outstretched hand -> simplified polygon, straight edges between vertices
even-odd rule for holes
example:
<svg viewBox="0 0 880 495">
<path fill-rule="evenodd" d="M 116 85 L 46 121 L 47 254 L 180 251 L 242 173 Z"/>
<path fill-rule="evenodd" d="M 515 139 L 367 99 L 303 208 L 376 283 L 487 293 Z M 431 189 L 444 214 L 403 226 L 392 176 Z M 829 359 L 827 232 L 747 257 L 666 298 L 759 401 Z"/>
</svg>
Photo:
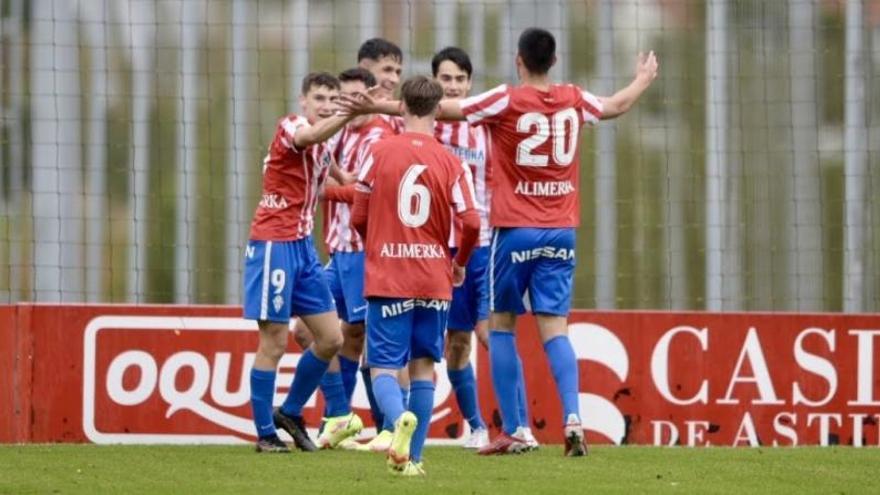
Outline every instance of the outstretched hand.
<svg viewBox="0 0 880 495">
<path fill-rule="evenodd" d="M 357 92 L 350 94 L 341 94 L 336 101 L 337 105 L 345 115 L 353 115 L 355 116 L 376 113 L 376 96 L 382 89 L 378 86 L 374 86 L 363 92 Z"/>
<path fill-rule="evenodd" d="M 659 69 L 659 64 L 653 50 L 648 53 L 640 52 L 638 56 L 636 68 L 636 78 L 648 84 L 650 84 L 657 76 Z"/>
</svg>

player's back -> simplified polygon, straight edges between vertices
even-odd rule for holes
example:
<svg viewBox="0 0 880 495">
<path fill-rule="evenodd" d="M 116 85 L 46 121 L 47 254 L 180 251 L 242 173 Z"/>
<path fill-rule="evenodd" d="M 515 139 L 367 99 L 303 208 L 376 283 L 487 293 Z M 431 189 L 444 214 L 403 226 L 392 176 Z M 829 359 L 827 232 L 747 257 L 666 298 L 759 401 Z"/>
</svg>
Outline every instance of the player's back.
<svg viewBox="0 0 880 495">
<path fill-rule="evenodd" d="M 371 188 L 367 234 L 366 296 L 413 297 L 431 299 L 450 299 L 452 285 L 450 257 L 448 246 L 453 208 L 461 212 L 464 194 L 469 195 L 468 207 L 472 207 L 473 196 L 466 178 L 466 167 L 431 136 L 417 133 L 404 133 L 375 143 L 361 173 L 361 181 Z"/>
<path fill-rule="evenodd" d="M 492 225 L 498 227 L 576 227 L 579 223 L 579 153 L 580 131 L 584 123 L 596 123 L 601 115 L 601 104 L 596 97 L 572 84 L 553 84 L 546 91 L 527 85 L 509 87 L 505 85 L 463 101 L 462 108 L 471 123 L 485 125 L 490 133 L 490 145 L 489 158 L 493 189 L 491 213 Z"/>
</svg>

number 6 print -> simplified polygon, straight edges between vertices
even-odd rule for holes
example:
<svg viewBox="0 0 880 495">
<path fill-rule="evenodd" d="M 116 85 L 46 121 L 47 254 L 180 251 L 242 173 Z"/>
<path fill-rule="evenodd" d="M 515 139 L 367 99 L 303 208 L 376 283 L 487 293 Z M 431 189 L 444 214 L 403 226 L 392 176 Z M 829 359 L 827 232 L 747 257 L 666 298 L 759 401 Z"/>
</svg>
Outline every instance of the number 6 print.
<svg viewBox="0 0 880 495">
<path fill-rule="evenodd" d="M 415 182 L 421 173 L 427 169 L 427 165 L 415 164 L 409 167 L 405 173 L 399 186 L 398 203 L 398 214 L 401 221 L 406 227 L 417 228 L 423 225 L 427 222 L 430 212 L 430 208 L 431 198 L 429 189 L 425 186 Z"/>
</svg>

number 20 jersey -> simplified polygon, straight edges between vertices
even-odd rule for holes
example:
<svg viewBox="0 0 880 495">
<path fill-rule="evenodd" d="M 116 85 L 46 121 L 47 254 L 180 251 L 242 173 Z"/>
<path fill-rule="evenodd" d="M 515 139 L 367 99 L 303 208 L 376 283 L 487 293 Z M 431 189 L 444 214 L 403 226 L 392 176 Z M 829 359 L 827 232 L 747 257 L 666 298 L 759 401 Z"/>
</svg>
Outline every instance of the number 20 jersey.
<svg viewBox="0 0 880 495">
<path fill-rule="evenodd" d="M 489 136 L 489 167 L 492 171 L 490 221 L 493 227 L 571 228 L 579 226 L 579 154 L 580 130 L 583 124 L 596 124 L 602 116 L 602 103 L 596 96 L 572 84 L 553 84 L 546 92 L 526 85 L 514 87 L 503 85 L 461 101 L 461 109 L 470 124 L 484 126 Z"/>
</svg>

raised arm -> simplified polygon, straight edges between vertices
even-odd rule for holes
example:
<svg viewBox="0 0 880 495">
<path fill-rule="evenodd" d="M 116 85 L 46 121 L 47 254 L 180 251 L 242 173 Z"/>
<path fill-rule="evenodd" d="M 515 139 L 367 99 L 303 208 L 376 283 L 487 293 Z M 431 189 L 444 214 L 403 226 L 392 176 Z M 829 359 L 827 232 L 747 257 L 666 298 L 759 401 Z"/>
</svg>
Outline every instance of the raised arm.
<svg viewBox="0 0 880 495">
<path fill-rule="evenodd" d="M 355 116 L 349 113 L 334 115 L 318 122 L 311 126 L 305 127 L 294 134 L 294 143 L 297 149 L 303 149 L 311 145 L 323 142 L 330 138 Z"/>
<path fill-rule="evenodd" d="M 360 100 L 354 100 L 349 103 L 344 105 L 338 103 L 338 110 L 334 115 L 296 132 L 294 136 L 294 144 L 299 149 L 303 149 L 308 146 L 326 141 L 335 134 L 347 123 L 356 116 L 369 113 L 367 106 L 368 101 Z"/>
<path fill-rule="evenodd" d="M 352 108 L 356 105 L 362 105 L 367 109 L 366 113 L 374 113 L 399 116 L 401 113 L 401 102 L 398 100 L 381 100 L 374 98 L 372 94 L 369 92 L 356 95 L 341 95 L 339 99 L 339 103 L 341 107 L 348 109 Z M 439 104 L 439 110 L 436 118 L 439 120 L 454 121 L 466 120 L 461 108 L 459 99 L 442 99 Z"/>
<path fill-rule="evenodd" d="M 604 120 L 616 118 L 630 110 L 643 93 L 652 83 L 657 76 L 659 65 L 653 50 L 646 55 L 643 53 L 639 53 L 636 69 L 636 75 L 631 83 L 611 96 L 603 97 L 598 97 L 603 105 L 601 118 Z"/>
</svg>

